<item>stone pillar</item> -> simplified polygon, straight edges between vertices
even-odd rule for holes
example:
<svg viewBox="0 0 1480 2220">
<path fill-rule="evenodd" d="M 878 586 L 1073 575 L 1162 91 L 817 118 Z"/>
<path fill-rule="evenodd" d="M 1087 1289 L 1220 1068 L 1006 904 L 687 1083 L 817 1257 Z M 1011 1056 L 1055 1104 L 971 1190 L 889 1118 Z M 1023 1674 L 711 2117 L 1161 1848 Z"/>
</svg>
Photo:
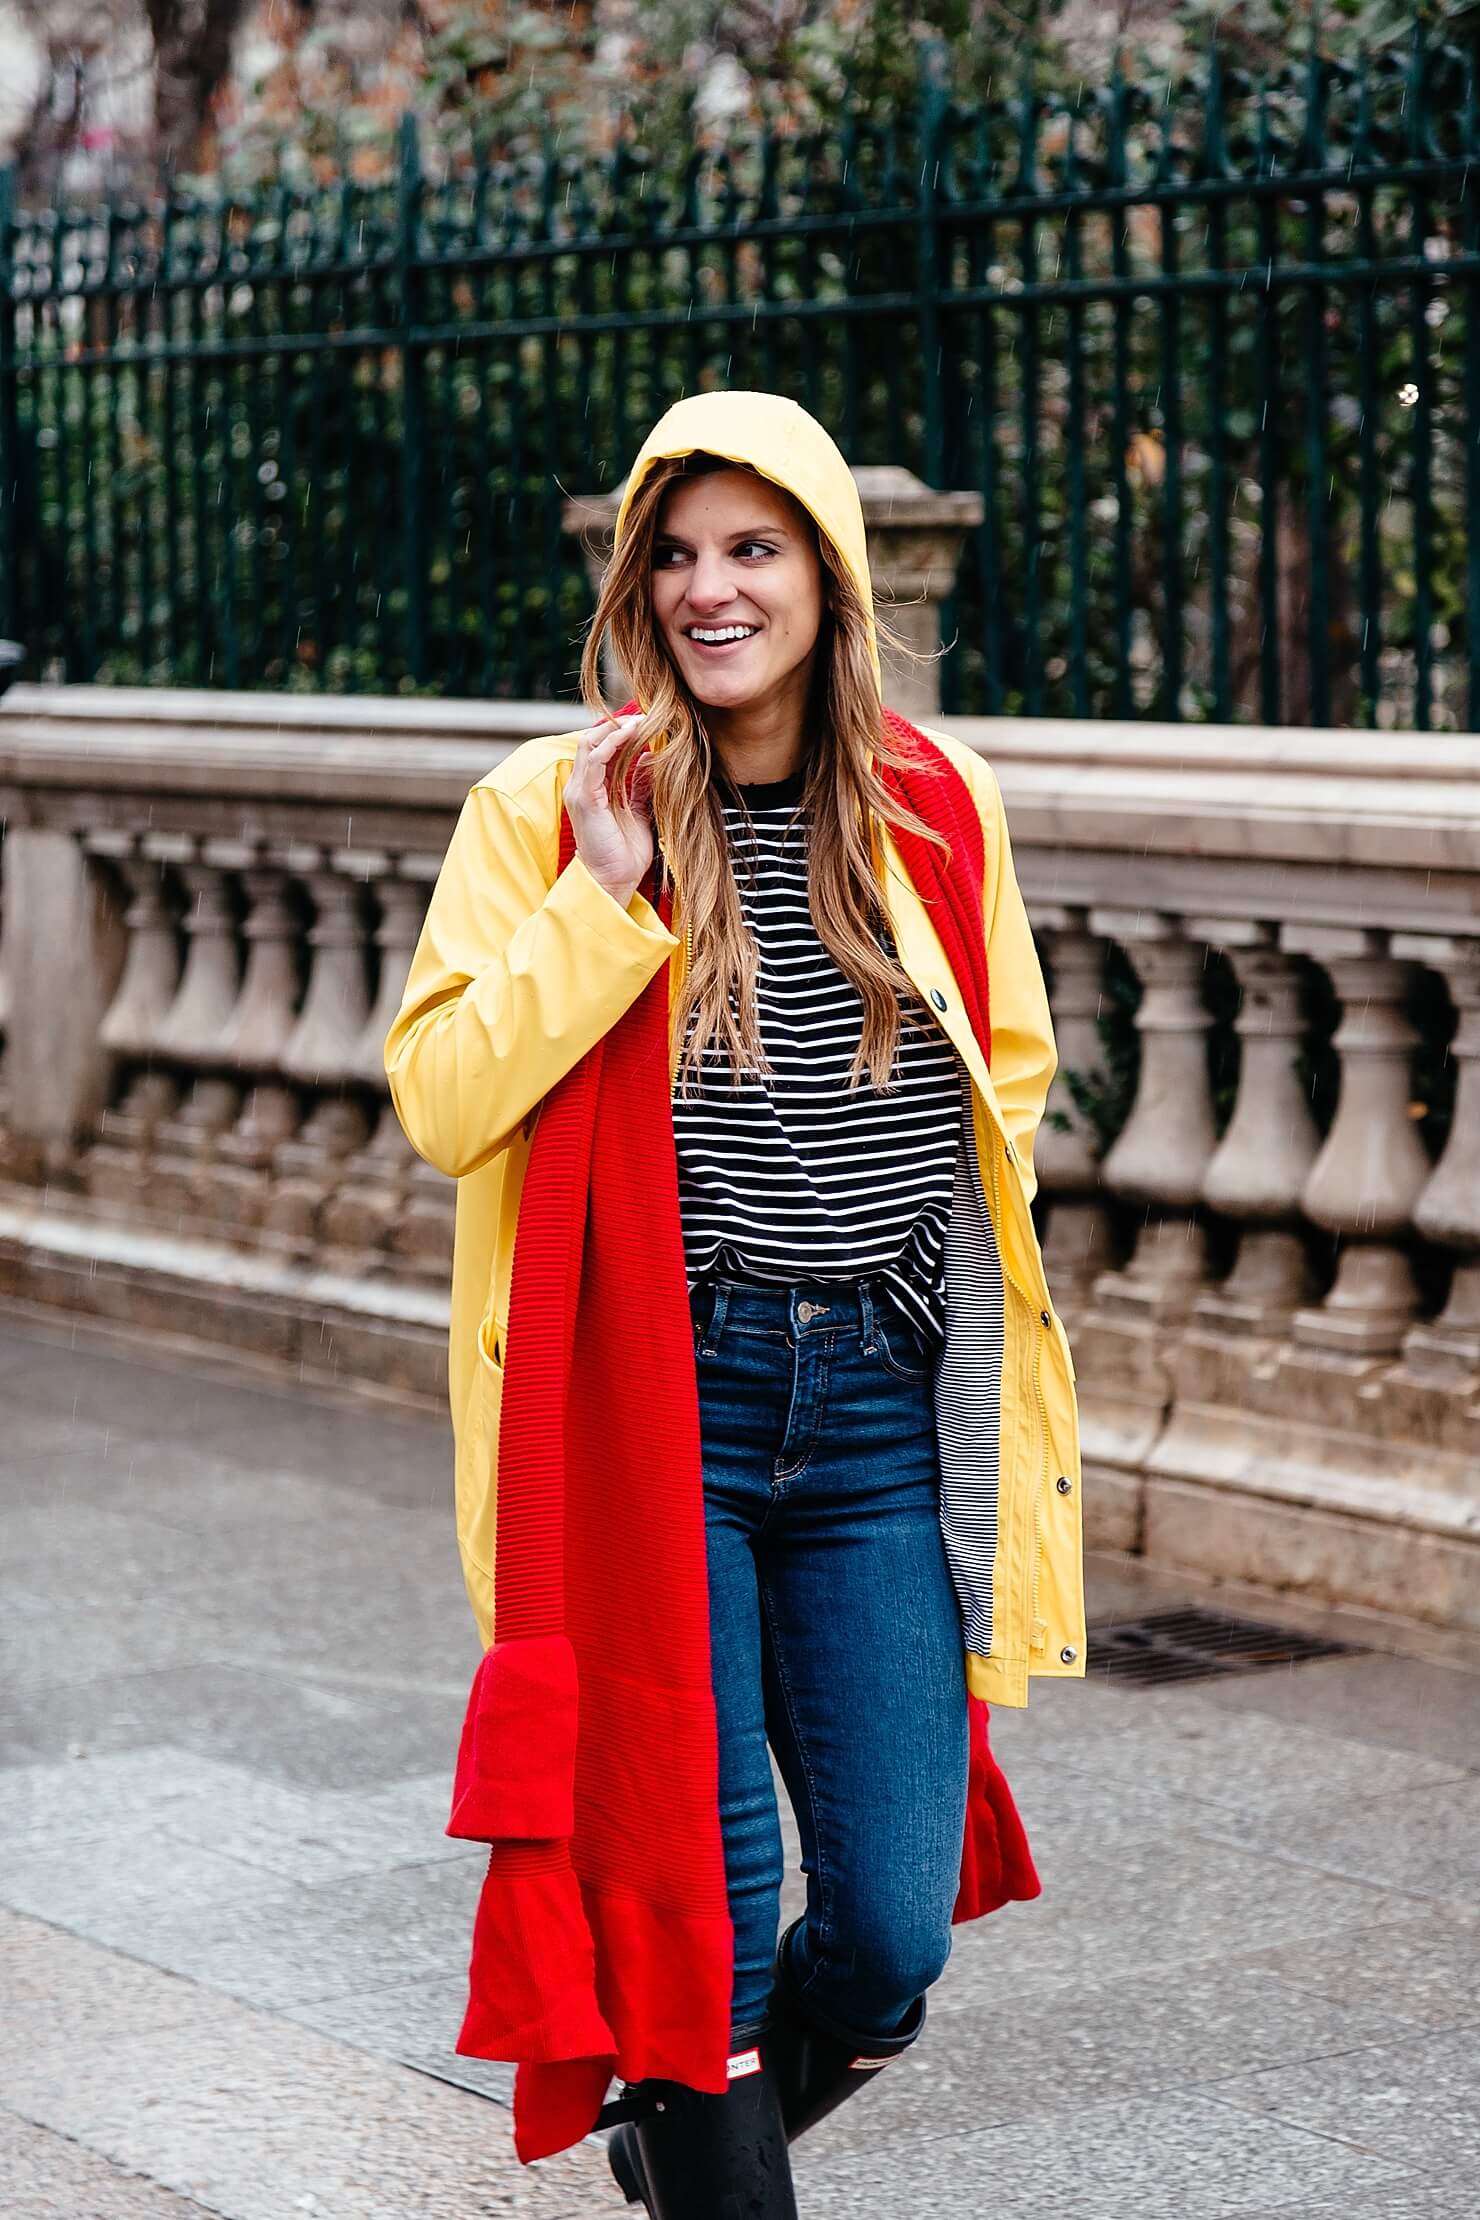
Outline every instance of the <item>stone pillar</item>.
<svg viewBox="0 0 1480 2220">
<path fill-rule="evenodd" d="M 1321 1142 L 1296 1061 L 1304 1030 L 1297 959 L 1279 947 L 1276 928 L 1264 924 L 1188 919 L 1188 929 L 1227 953 L 1243 993 L 1235 1027 L 1243 1043 L 1235 1110 L 1203 1177 L 1203 1201 L 1244 1226 L 1233 1270 L 1220 1285 L 1200 1295 L 1194 1309 L 1208 1323 L 1234 1334 L 1283 1335 L 1295 1308 L 1309 1292 L 1309 1264 L 1299 1227 L 1301 1195 Z"/>
<path fill-rule="evenodd" d="M 881 645 L 887 703 L 909 717 L 931 719 L 940 709 L 939 659 L 952 644 L 941 639 L 940 606 L 954 588 L 966 533 L 981 524 L 985 505 L 978 491 L 936 491 L 899 465 L 879 465 L 854 468 L 865 519 L 869 563 L 878 613 L 912 652 L 929 660 L 896 659 Z"/>
<path fill-rule="evenodd" d="M 939 713 L 940 605 L 954 587 L 965 535 L 983 521 L 983 497 L 975 491 L 938 491 L 899 465 L 865 466 L 853 470 L 863 509 L 869 562 L 879 615 L 914 652 L 930 659 L 918 663 L 906 655 L 893 660 L 881 643 L 886 702 L 907 716 L 929 720 Z M 593 595 L 599 592 L 625 482 L 605 495 L 575 495 L 563 505 L 564 532 L 579 536 Z M 631 692 L 607 645 L 603 649 L 603 680 L 612 699 L 624 699 Z"/>
<path fill-rule="evenodd" d="M 280 1062 L 294 1026 L 299 990 L 298 952 L 303 928 L 292 898 L 293 884 L 285 869 L 253 860 L 241 873 L 248 906 L 243 932 L 247 954 L 241 992 L 219 1042 L 219 1055 L 250 1082 L 245 1104 L 233 1128 L 217 1145 L 217 1162 L 205 1181 L 205 1200 L 211 1215 L 235 1232 L 258 1225 L 270 1194 L 270 1170 L 278 1148 L 296 1132 L 301 1117 L 296 1091 L 281 1075 Z"/>
<path fill-rule="evenodd" d="M 1135 1017 L 1141 1050 L 1139 1081 L 1130 1115 L 1100 1168 L 1103 1182 L 1113 1193 L 1145 1206 L 1145 1218 L 1130 1262 L 1119 1272 L 1100 1275 L 1095 1294 L 1119 1311 L 1128 1307 L 1150 1319 L 1180 1317 L 1207 1278 L 1206 1233 L 1198 1212 L 1206 1173 L 1216 1142 L 1205 1042 L 1212 1020 L 1202 996 L 1204 944 L 1188 936 L 1180 918 L 1152 911 L 1094 911 L 1091 927 L 1123 946 L 1145 989 Z"/>
<path fill-rule="evenodd" d="M 1071 1074 L 1096 1085 L 1103 1077 L 1103 1047 L 1098 1024 L 1103 1005 L 1104 940 L 1090 930 L 1084 910 L 1052 906 L 1033 909 L 1032 926 L 1051 970 L 1053 1024 L 1059 1060 L 1035 1141 L 1034 1158 L 1041 1193 L 1049 1203 L 1043 1245 L 1045 1267 L 1060 1314 L 1070 1321 L 1089 1299 L 1096 1276 L 1112 1261 L 1108 1213 L 1102 1194 L 1097 1134 L 1074 1097 Z"/>
<path fill-rule="evenodd" d="M 1344 1012 L 1333 1041 L 1342 1061 L 1337 1114 L 1303 1188 L 1302 1205 L 1309 1218 L 1343 1240 L 1335 1281 L 1321 1306 L 1296 1311 L 1293 1330 L 1298 1343 L 1366 1359 L 1397 1351 L 1419 1308 L 1419 1296 L 1405 1242 L 1411 1230 L 1414 1207 L 1430 1176 L 1430 1163 L 1409 1115 L 1412 1052 L 1418 1037 L 1404 1009 L 1412 968 L 1391 954 L 1386 935 L 1376 930 L 1290 926 L 1281 935 L 1284 948 L 1313 957 L 1326 968 Z"/>
<path fill-rule="evenodd" d="M 428 898 L 428 887 L 392 874 L 390 858 L 376 858 L 369 876 L 380 907 L 375 939 L 379 954 L 379 989 L 352 1057 L 358 1078 L 380 1104 L 371 1138 L 353 1159 L 343 1183 L 326 1204 L 323 1222 L 325 1238 L 335 1248 L 362 1257 L 381 1255 L 406 1203 L 408 1184 L 420 1163 L 404 1134 L 390 1100 L 384 1069 L 383 1045 L 401 999 Z"/>
<path fill-rule="evenodd" d="M 1443 974 L 1459 1020 L 1448 1051 L 1458 1067 L 1452 1122 L 1444 1151 L 1420 1193 L 1412 1214 L 1415 1228 L 1425 1239 L 1455 1251 L 1455 1266 L 1446 1308 L 1435 1321 L 1413 1325 L 1403 1340 L 1406 1368 L 1446 1386 L 1472 1391 L 1480 1377 L 1480 941 L 1444 936 L 1394 935 L 1392 950 L 1395 958 L 1420 961 Z"/>
<path fill-rule="evenodd" d="M 149 1161 L 157 1127 L 177 1106 L 181 1090 L 175 1071 L 157 1067 L 164 1024 L 178 989 L 181 969 L 176 915 L 165 864 L 128 834 L 100 832 L 89 839 L 89 850 L 109 861 L 129 893 L 123 916 L 126 950 L 118 987 L 99 1027 L 100 1045 L 130 1074 L 121 1100 L 101 1114 L 98 1145 L 86 1156 L 85 1175 L 89 1193 L 101 1201 L 125 1207 L 135 1203 L 149 1179 Z"/>
<path fill-rule="evenodd" d="M 217 1047 L 236 1003 L 240 980 L 236 908 L 230 869 L 243 853 L 235 844 L 197 843 L 187 836 L 165 836 L 146 845 L 160 860 L 175 861 L 187 897 L 182 919 L 188 946 L 177 992 L 156 1034 L 158 1054 L 194 1073 L 181 1106 L 160 1121 L 155 1134 L 156 1156 L 151 1182 L 151 1205 L 187 1229 L 201 1211 L 201 1174 L 213 1157 L 218 1139 L 232 1126 L 241 1105 L 241 1085 L 221 1069 Z"/>
<path fill-rule="evenodd" d="M 391 1245 L 396 1258 L 419 1277 L 437 1286 L 445 1276 L 452 1251 L 457 1184 L 413 1153 L 404 1206 L 392 1230 Z M 400 875 L 416 886 L 421 911 L 425 909 L 439 866 L 437 858 L 423 855 L 406 855 L 400 861 Z"/>
<path fill-rule="evenodd" d="M 116 844 L 100 836 L 88 843 L 93 852 L 111 855 L 130 895 L 123 917 L 127 946 L 118 986 L 101 1022 L 99 1037 L 102 1045 L 117 1058 L 145 1062 L 160 1050 L 165 1021 L 174 1003 L 181 978 L 175 917 L 166 898 L 166 868 L 158 856 L 141 850 L 126 834 Z"/>
<path fill-rule="evenodd" d="M 264 1227 L 295 1252 L 312 1253 L 320 1210 L 338 1183 L 343 1161 L 363 1145 L 370 1128 L 362 1105 L 353 1092 L 358 1047 L 368 1013 L 365 898 L 357 857 L 298 850 L 287 858 L 308 889 L 316 917 L 308 935 L 311 960 L 307 993 L 279 1061 L 285 1074 L 318 1097 L 298 1136 L 283 1142 L 273 1153 L 277 1184 L 264 1214 Z"/>
<path fill-rule="evenodd" d="M 18 1168 L 58 1172 L 70 1169 L 75 1142 L 92 1126 L 107 1100 L 111 1064 L 99 1038 L 102 1017 L 112 997 L 124 951 L 81 842 L 69 832 L 14 825 L 6 833 L 1 934 L 10 998 L 6 1064 L 12 1151 Z"/>
</svg>

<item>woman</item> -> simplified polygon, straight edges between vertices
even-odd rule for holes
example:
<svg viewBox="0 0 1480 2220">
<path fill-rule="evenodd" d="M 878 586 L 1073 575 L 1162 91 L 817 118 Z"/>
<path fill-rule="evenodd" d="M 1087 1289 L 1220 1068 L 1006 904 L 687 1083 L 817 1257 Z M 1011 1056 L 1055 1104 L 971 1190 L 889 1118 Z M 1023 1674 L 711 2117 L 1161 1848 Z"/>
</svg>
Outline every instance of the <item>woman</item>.
<svg viewBox="0 0 1480 2220">
<path fill-rule="evenodd" d="M 1056 1061 L 1047 1004 L 991 770 L 961 744 L 884 711 L 862 512 L 851 472 L 822 426 L 782 396 L 728 391 L 682 400 L 654 428 L 629 475 L 581 676 L 593 699 L 607 632 L 635 690 L 628 714 L 513 750 L 467 798 L 385 1049 L 394 1104 L 415 1148 L 459 1183 L 450 1359 L 460 1553 L 485 1652 L 469 1702 L 448 1833 L 490 1843 L 459 2051 L 516 2060 L 515 2146 L 526 2160 L 614 2120 L 613 2173 L 660 2220 L 742 2209 L 777 2220 L 794 2212 L 786 2143 L 916 2040 L 956 1922 L 1038 1890 L 1015 1810 L 986 1748 L 986 1700 L 1025 1704 L 1030 1675 L 1084 1672 L 1073 1370 L 1030 1220 L 1033 1138 Z M 767 1743 L 794 1802 L 808 1880 L 807 1915 L 776 1941 L 782 1858 Z"/>
</svg>

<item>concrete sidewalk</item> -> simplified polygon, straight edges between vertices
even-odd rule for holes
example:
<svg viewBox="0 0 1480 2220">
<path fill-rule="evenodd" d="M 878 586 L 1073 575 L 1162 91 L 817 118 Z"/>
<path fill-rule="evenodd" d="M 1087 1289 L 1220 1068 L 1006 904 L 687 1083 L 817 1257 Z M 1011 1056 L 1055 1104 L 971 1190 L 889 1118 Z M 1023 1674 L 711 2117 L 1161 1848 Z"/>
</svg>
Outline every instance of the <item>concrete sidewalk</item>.
<svg viewBox="0 0 1480 2220">
<path fill-rule="evenodd" d="M 443 1835 L 458 1728 L 478 1648 L 455 1557 L 446 1428 L 360 1404 L 315 1399 L 10 1316 L 0 1334 L 0 2208 L 9 2220 L 259 2220 L 621 2215 L 598 2142 L 526 2170 L 511 2155 L 507 2071 L 454 2056 L 482 1854 Z M 996 1713 L 993 1737 L 1027 1821 L 1046 1885 L 1042 1899 L 962 1929 L 917 2049 L 797 2148 L 803 2220 L 1473 2220 L 1480 2194 L 1480 1652 L 1444 1636 L 1222 1591 L 1219 1602 L 1374 1643 L 1375 1653 L 1166 1690 L 1050 1683 L 1024 1714 Z M 1111 1560 L 1094 1565 L 1094 1616 L 1189 1598 L 1191 1586 Z"/>
</svg>

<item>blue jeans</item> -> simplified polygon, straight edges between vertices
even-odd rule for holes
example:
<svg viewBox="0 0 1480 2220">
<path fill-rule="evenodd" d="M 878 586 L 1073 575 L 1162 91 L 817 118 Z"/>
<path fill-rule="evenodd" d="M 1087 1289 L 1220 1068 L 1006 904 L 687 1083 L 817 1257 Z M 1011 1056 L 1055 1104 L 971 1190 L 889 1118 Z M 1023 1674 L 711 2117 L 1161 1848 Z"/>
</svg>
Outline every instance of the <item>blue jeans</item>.
<svg viewBox="0 0 1480 2220">
<path fill-rule="evenodd" d="M 770 1999 L 784 1855 L 767 1744 L 773 1749 L 798 1822 L 807 1887 L 807 1921 L 794 1940 L 788 1968 L 825 2011 L 863 2035 L 892 2034 L 946 1965 L 960 1869 L 969 1763 L 962 1624 L 940 1534 L 932 1350 L 880 1281 L 768 1287 L 710 1278 L 693 1289 L 694 1346 L 699 1390 L 722 1824 L 735 1949 L 732 2034 L 760 2021 Z"/>
</svg>

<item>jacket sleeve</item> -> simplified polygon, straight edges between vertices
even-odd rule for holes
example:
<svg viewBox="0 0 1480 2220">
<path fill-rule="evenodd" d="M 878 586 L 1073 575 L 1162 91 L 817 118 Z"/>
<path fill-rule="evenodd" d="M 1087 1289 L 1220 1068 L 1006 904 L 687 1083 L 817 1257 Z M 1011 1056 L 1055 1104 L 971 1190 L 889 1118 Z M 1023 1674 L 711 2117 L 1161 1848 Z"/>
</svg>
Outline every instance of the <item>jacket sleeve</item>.
<svg viewBox="0 0 1480 2220">
<path fill-rule="evenodd" d="M 992 1029 L 990 1071 L 1006 1125 L 1019 1159 L 1029 1201 L 1037 1191 L 1037 1176 L 1033 1160 L 1034 1141 L 1058 1061 L 1046 987 L 1014 867 L 1006 815 L 996 774 L 983 762 L 987 790 L 981 796 L 987 843 L 984 897 Z"/>
<path fill-rule="evenodd" d="M 385 1039 L 384 1060 L 392 1099 L 403 1129 L 418 1155 L 451 1178 L 474 1172 L 498 1153 L 529 1113 L 627 1009 L 678 944 L 641 893 L 624 908 L 590 874 L 578 853 L 554 879 L 552 833 L 518 795 L 482 784 L 465 801 L 432 894 L 398 1013 Z"/>
</svg>

